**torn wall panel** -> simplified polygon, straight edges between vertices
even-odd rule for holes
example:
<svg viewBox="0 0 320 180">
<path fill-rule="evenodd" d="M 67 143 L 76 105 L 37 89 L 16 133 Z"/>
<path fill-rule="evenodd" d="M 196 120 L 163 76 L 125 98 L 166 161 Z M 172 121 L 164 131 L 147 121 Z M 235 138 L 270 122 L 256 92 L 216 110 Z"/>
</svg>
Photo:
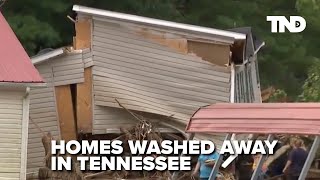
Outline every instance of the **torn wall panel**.
<svg viewBox="0 0 320 180">
<path fill-rule="evenodd" d="M 84 49 L 82 52 L 83 56 L 82 59 L 83 57 L 84 68 L 87 68 L 93 66 L 93 63 L 92 54 L 90 50 L 91 49 Z"/>
<path fill-rule="evenodd" d="M 201 42 L 193 41 L 188 41 L 188 51 L 189 53 L 193 53 L 205 60 L 217 65 L 222 66 L 227 66 L 229 65 L 230 57 L 229 59 L 230 53 L 230 46 L 228 45 L 218 44 Z"/>
<path fill-rule="evenodd" d="M 28 148 L 27 171 L 29 173 L 38 173 L 38 169 L 44 165 L 44 151 L 41 139 L 44 133 L 50 132 L 55 138 L 60 138 L 60 129 L 56 98 L 55 90 L 56 86 L 70 85 L 71 84 L 84 82 L 84 69 L 83 54 L 80 52 L 62 52 L 63 54 L 52 57 L 50 56 L 51 52 L 49 52 L 44 54 L 36 56 L 37 60 L 36 68 L 45 80 L 47 87 L 31 89 L 30 94 L 30 114 L 29 131 Z M 49 56 L 49 60 L 45 58 Z"/>
<path fill-rule="evenodd" d="M 148 47 L 171 52 L 180 52 L 186 54 L 197 56 L 202 58 L 214 64 L 224 66 L 228 65 L 229 63 L 230 45 L 221 43 L 205 41 L 187 40 L 186 38 L 168 33 L 153 31 L 147 29 L 137 30 L 137 32 L 120 26 L 119 24 L 103 22 L 94 21 L 94 36 L 97 41 L 108 41 L 117 44 L 125 46 L 129 43 L 141 46 Z"/>
<path fill-rule="evenodd" d="M 136 33 L 139 34 L 143 37 L 152 41 L 155 42 L 159 43 L 175 50 L 186 54 L 188 53 L 188 46 L 187 39 L 177 36 L 172 35 L 167 33 L 163 33 L 146 29 L 142 29 Z"/>
<path fill-rule="evenodd" d="M 93 130 L 94 128 L 93 134 L 119 133 L 120 133 L 120 128 L 131 128 L 131 127 L 136 125 L 138 121 L 139 120 L 135 118 L 124 109 L 119 108 L 109 107 L 100 106 L 96 105 L 95 107 L 94 105 L 94 114 L 95 120 L 93 126 Z M 172 129 L 166 126 L 159 124 L 161 122 L 170 119 L 167 117 L 158 115 L 144 112 L 130 111 L 151 121 L 155 126 L 156 130 L 158 130 L 162 132 L 166 132 L 177 133 L 178 131 L 174 129 Z M 184 127 L 179 130 L 183 131 Z"/>
<path fill-rule="evenodd" d="M 133 43 L 137 45 L 156 48 L 158 49 L 162 49 L 169 50 L 173 52 L 177 52 L 175 48 L 171 49 L 172 48 L 165 48 L 166 46 L 165 44 L 159 43 L 158 42 L 159 41 L 151 41 L 146 38 L 140 34 L 132 30 L 124 28 L 119 25 L 115 23 L 110 23 L 104 22 L 98 21 L 100 22 L 94 21 L 94 34 L 97 36 L 102 35 L 99 37 L 105 38 L 109 40 L 115 40 L 121 42 L 129 42 Z M 183 52 L 186 53 L 187 51 L 187 46 Z M 158 43 L 154 43 L 154 42 L 157 42 Z"/>
<path fill-rule="evenodd" d="M 109 133 L 108 130 L 113 129 L 127 128 L 135 125 L 137 121 L 128 113 L 124 110 L 119 108 L 106 107 L 100 106 L 94 106 L 94 112 L 93 110 L 94 115 L 93 128 L 93 134 L 102 134 Z"/>
<path fill-rule="evenodd" d="M 140 17 L 142 21 L 136 23 L 124 20 L 124 19 L 115 20 L 114 18 L 103 17 L 97 16 L 93 16 L 94 21 L 95 20 L 107 22 L 118 23 L 120 22 L 123 27 L 129 28 L 135 32 L 139 32 L 142 30 L 147 29 L 153 31 L 178 35 L 184 38 L 192 39 L 207 40 L 213 42 L 217 42 L 229 44 L 233 43 L 235 39 L 241 40 L 245 40 L 245 35 L 238 33 L 234 33 L 229 31 L 219 30 L 215 29 L 183 24 L 172 22 L 166 22 L 165 24 L 159 23 L 163 25 L 158 26 L 156 22 L 163 21 L 156 19 L 149 19 L 150 21 L 154 21 L 150 24 L 146 23 L 142 20 L 146 17 Z"/>
<path fill-rule="evenodd" d="M 82 53 L 71 53 L 69 54 L 60 56 L 54 59 L 50 62 L 53 73 L 54 83 L 55 86 L 59 86 L 63 85 L 74 84 L 84 82 L 84 74 L 83 76 L 84 70 L 84 63 L 82 57 Z"/>
<path fill-rule="evenodd" d="M 96 105 L 112 107 L 119 107 L 113 98 L 117 97 L 126 107 L 130 109 L 167 116 L 171 115 L 181 121 L 186 123 L 191 115 L 201 106 L 217 102 L 229 102 L 230 90 L 230 69 L 227 67 L 220 67 L 203 60 L 199 57 L 183 54 L 166 47 L 158 44 L 133 34 L 127 33 L 122 29 L 117 30 L 117 26 L 106 26 L 104 22 L 94 21 L 92 44 L 92 51 L 94 64 L 93 69 L 94 99 Z M 125 36 L 130 35 L 131 39 L 125 43 Z"/>
</svg>

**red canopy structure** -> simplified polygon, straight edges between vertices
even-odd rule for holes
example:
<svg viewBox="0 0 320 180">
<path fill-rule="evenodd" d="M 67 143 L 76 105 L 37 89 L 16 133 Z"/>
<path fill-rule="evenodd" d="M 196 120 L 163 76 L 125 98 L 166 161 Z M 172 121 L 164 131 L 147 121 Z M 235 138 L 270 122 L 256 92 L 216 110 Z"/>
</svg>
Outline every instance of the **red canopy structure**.
<svg viewBox="0 0 320 180">
<path fill-rule="evenodd" d="M 193 115 L 188 124 L 186 131 L 190 133 L 230 133 L 226 136 L 226 140 L 231 138 L 231 133 L 269 134 L 268 140 L 272 140 L 272 134 L 292 134 L 315 135 L 316 137 L 312 146 L 305 164 L 300 175 L 299 180 L 304 180 L 311 165 L 320 144 L 320 103 L 242 103 L 234 103 L 230 104 L 216 104 L 201 108 Z M 260 159 L 256 169 L 251 178 L 251 180 L 255 180 L 259 179 L 260 174 L 263 161 L 266 159 L 263 155 Z M 214 180 L 222 162 L 221 157 L 220 156 L 213 169 L 209 179 Z"/>
<path fill-rule="evenodd" d="M 216 104 L 201 108 L 194 114 L 189 123 L 186 130 L 188 132 L 201 132 L 220 133 L 240 133 L 263 134 L 297 134 L 320 135 L 320 103 L 249 103 L 234 103 L 232 104 Z"/>
<path fill-rule="evenodd" d="M 36 69 L 33 65 L 29 57 L 7 22 L 4 17 L 0 11 L 0 82 L 13 83 L 43 83 L 43 80 L 40 75 Z"/>
</svg>

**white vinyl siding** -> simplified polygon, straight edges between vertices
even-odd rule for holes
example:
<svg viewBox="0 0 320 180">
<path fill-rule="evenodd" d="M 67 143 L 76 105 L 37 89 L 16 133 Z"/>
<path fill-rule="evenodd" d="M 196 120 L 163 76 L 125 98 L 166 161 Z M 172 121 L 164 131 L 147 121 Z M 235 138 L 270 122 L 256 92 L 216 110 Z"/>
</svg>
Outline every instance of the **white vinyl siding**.
<svg viewBox="0 0 320 180">
<path fill-rule="evenodd" d="M 38 173 L 38 169 L 41 167 L 44 167 L 44 148 L 42 142 L 42 132 L 46 133 L 50 132 L 55 138 L 59 137 L 59 129 L 58 120 L 56 112 L 55 97 L 54 93 L 53 80 L 52 68 L 49 62 L 45 62 L 35 66 L 39 72 L 44 79 L 48 86 L 49 87 L 35 88 L 31 89 L 30 94 L 30 112 L 29 129 L 27 165 L 27 173 Z"/>
<path fill-rule="evenodd" d="M 113 107 L 119 107 L 114 99 L 117 98 L 126 107 L 133 110 L 162 115 L 165 117 L 172 115 L 182 123 L 187 123 L 191 115 L 201 106 L 207 105 L 218 102 L 229 102 L 230 94 L 230 68 L 216 66 L 195 56 L 179 53 L 167 47 L 147 40 L 137 35 L 130 31 L 113 24 L 94 20 L 92 46 L 93 64 L 93 80 L 94 104 L 98 106 Z M 99 107 L 94 113 L 93 131 L 98 131 L 102 124 L 110 125 L 108 120 L 102 121 L 99 119 L 101 112 Z M 119 121 L 118 127 L 124 122 L 132 122 L 129 120 Z M 118 123 L 116 120 L 112 126 Z"/>
<path fill-rule="evenodd" d="M 84 68 L 90 67 L 93 66 L 92 54 L 90 50 L 91 49 L 84 49 L 82 53 L 83 55 Z"/>
<path fill-rule="evenodd" d="M 13 179 L 20 179 L 21 164 L 22 143 L 22 136 L 23 102 L 23 98 L 24 92 L 3 90 L 0 90 L 0 179 L 4 179 L 8 180 Z"/>
<path fill-rule="evenodd" d="M 55 87 L 56 86 L 64 85 L 73 84 L 84 82 L 84 65 L 82 57 L 82 53 L 70 53 L 66 55 L 58 56 L 57 58 L 50 61 L 51 66 L 53 73 L 53 77 Z"/>
<path fill-rule="evenodd" d="M 29 127 L 28 150 L 27 173 L 37 173 L 39 168 L 44 166 L 44 148 L 42 142 L 42 132 L 46 133 L 50 132 L 55 138 L 60 138 L 59 123 L 57 115 L 55 94 L 54 87 L 59 86 L 80 83 L 84 82 L 84 57 L 88 58 L 91 55 L 84 55 L 83 53 L 74 52 L 70 53 L 66 53 L 48 60 L 36 65 L 37 69 L 47 84 L 47 87 L 35 88 L 31 89 L 30 96 L 30 118 Z M 86 53 L 90 53 L 87 49 Z"/>
</svg>

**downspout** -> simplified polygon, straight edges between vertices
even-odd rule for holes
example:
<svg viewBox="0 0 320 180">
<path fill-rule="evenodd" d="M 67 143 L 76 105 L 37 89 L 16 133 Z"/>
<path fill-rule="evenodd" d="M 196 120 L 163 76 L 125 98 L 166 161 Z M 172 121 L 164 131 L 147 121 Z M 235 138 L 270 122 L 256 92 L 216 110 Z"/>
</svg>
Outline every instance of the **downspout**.
<svg viewBox="0 0 320 180">
<path fill-rule="evenodd" d="M 27 153 L 28 135 L 29 116 L 29 111 L 30 99 L 29 95 L 30 91 L 30 87 L 26 87 L 26 92 L 23 98 L 23 104 L 22 111 L 23 109 L 22 123 L 21 148 L 21 157 L 20 174 L 20 178 L 21 180 L 25 180 L 26 178 L 27 160 Z"/>
<path fill-rule="evenodd" d="M 230 103 L 235 103 L 235 66 L 233 62 L 231 62 L 231 72 L 230 93 Z M 231 155 L 222 165 L 222 167 L 226 168 L 226 165 L 232 162 L 236 159 L 237 155 L 236 153 L 235 155 Z M 233 133 L 230 139 L 230 140 L 234 140 L 236 139 L 236 135 L 237 134 Z"/>
</svg>

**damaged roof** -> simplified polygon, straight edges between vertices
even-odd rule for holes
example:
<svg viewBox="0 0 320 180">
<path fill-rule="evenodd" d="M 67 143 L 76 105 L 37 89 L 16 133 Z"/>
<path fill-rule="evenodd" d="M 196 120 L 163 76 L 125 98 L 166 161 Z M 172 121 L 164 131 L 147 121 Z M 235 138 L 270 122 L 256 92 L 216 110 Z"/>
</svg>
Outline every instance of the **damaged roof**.
<svg viewBox="0 0 320 180">
<path fill-rule="evenodd" d="M 31 60 L 34 65 L 40 64 L 41 63 L 55 58 L 62 55 L 67 54 L 80 54 L 84 51 L 87 51 L 85 50 L 76 50 L 72 47 L 66 46 L 68 47 L 63 47 L 55 49 L 50 48 L 44 49 L 39 52 L 35 56 L 31 57 Z"/>
<path fill-rule="evenodd" d="M 172 30 L 176 30 L 178 32 L 184 32 L 213 37 L 224 39 L 231 41 L 240 40 L 246 40 L 246 34 L 235 32 L 224 30 L 217 29 L 198 26 L 168 21 L 139 16 L 121 13 L 104 10 L 93 8 L 78 5 L 74 5 L 73 10 L 79 13 L 81 13 L 98 16 L 115 20 L 138 24 L 168 29 Z"/>
<path fill-rule="evenodd" d="M 245 34 L 249 37 L 247 37 L 246 48 L 246 58 L 247 58 L 253 55 L 259 51 L 265 44 L 265 42 L 260 39 L 252 32 L 252 28 L 250 27 L 240 27 L 236 28 L 228 29 L 231 31 L 240 33 Z"/>
<path fill-rule="evenodd" d="M 27 54 L 19 41 L 11 28 L 7 22 L 4 17 L 0 11 L 0 38 L 2 43 L 0 43 L 0 82 L 13 83 L 43 83 L 43 79 L 38 72 L 31 62 L 30 58 Z"/>
<path fill-rule="evenodd" d="M 320 103 L 240 103 L 228 104 L 222 103 L 220 104 L 216 104 L 201 108 L 195 113 L 189 122 L 186 130 L 187 132 L 210 133 L 237 133 L 260 134 L 293 134 L 316 135 L 320 135 L 320 118 L 319 120 L 320 112 Z"/>
</svg>

